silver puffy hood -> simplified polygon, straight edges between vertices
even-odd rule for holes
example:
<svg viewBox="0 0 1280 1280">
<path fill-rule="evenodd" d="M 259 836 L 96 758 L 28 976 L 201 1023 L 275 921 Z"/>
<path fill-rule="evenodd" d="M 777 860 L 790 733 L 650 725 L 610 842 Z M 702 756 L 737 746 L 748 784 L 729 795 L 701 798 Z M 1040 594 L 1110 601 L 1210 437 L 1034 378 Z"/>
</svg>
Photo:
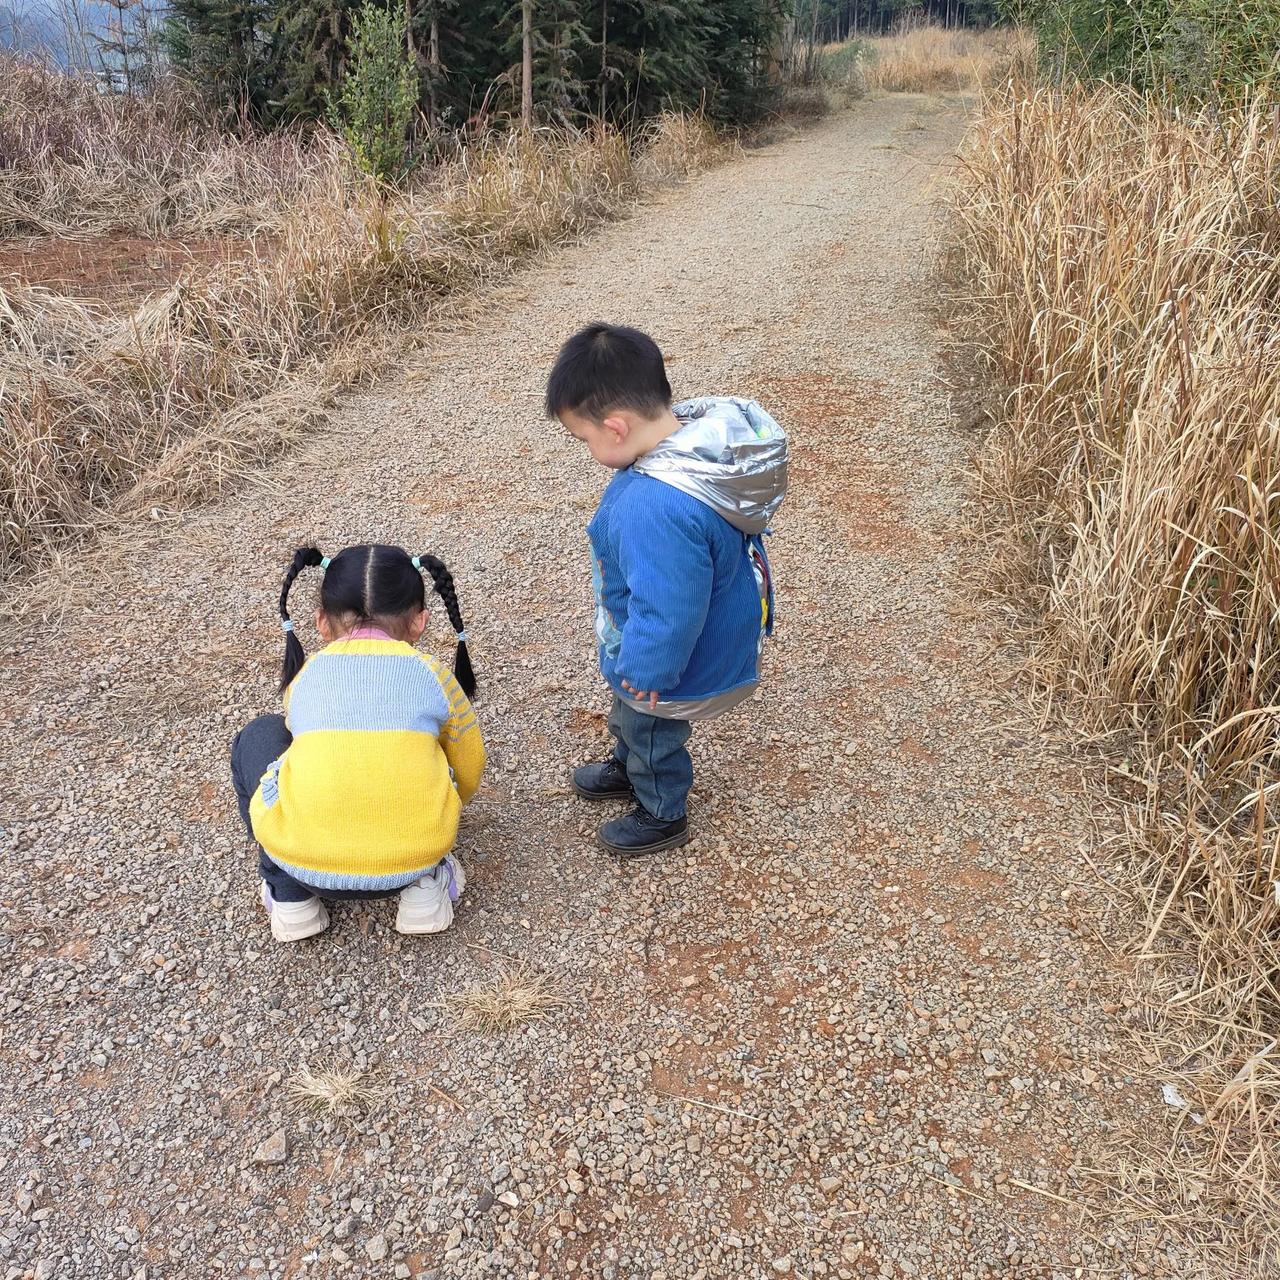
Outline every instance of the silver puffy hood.
<svg viewBox="0 0 1280 1280">
<path fill-rule="evenodd" d="M 635 471 L 667 483 L 705 503 L 735 527 L 749 535 L 763 533 L 783 501 L 787 485 L 788 443 L 782 428 L 757 402 L 735 397 L 704 397 L 675 404 L 672 411 L 683 425 L 632 465 Z"/>
</svg>

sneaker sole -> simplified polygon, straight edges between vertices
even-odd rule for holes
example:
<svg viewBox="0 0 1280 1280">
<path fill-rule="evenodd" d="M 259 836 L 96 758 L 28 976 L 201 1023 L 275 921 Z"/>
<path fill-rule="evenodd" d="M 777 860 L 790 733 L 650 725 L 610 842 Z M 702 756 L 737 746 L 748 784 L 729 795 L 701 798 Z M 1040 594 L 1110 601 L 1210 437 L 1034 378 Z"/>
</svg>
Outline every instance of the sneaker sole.
<svg viewBox="0 0 1280 1280">
<path fill-rule="evenodd" d="M 623 798 L 631 798 L 634 794 L 633 789 L 629 786 L 625 789 L 609 791 L 593 791 L 583 788 L 575 781 L 571 781 L 572 788 L 577 795 L 585 799 L 593 801 L 602 801 Z"/>
<path fill-rule="evenodd" d="M 403 935 L 428 935 L 440 933 L 449 929 L 453 922 L 453 916 L 451 911 L 447 917 L 438 912 L 426 917 L 410 915 L 402 918 L 398 913 L 395 927 L 397 932 Z"/>
<path fill-rule="evenodd" d="M 303 925 L 288 926 L 283 924 L 273 911 L 271 918 L 271 930 L 273 938 L 279 943 L 291 943 L 298 942 L 317 935 L 327 930 L 331 924 L 327 911 L 322 909 L 319 917 Z"/>
<path fill-rule="evenodd" d="M 644 856 L 680 847 L 688 843 L 692 839 L 692 834 L 686 827 L 685 831 L 644 846 L 631 846 L 623 847 L 610 844 L 601 836 L 596 837 L 600 847 L 612 855 L 625 859 Z"/>
<path fill-rule="evenodd" d="M 397 911 L 395 926 L 397 932 L 406 935 L 428 935 L 446 931 L 453 923 L 455 914 L 452 901 L 446 897 L 442 902 L 438 902 L 434 907 L 400 904 Z"/>
</svg>

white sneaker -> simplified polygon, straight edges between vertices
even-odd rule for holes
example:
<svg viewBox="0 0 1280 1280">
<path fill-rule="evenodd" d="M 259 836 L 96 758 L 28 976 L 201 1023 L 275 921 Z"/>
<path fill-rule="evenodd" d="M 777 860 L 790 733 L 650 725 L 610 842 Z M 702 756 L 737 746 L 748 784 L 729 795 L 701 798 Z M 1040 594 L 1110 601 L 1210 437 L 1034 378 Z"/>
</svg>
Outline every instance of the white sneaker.
<svg viewBox="0 0 1280 1280">
<path fill-rule="evenodd" d="M 441 932 L 449 928 L 453 921 L 453 903 L 465 888 L 466 878 L 462 867 L 452 855 L 448 855 L 431 871 L 400 891 L 396 927 L 401 934 L 431 934 Z"/>
<path fill-rule="evenodd" d="M 270 916 L 272 934 L 276 941 L 284 943 L 295 942 L 320 933 L 329 928 L 330 920 L 323 902 L 318 897 L 311 897 L 300 902 L 276 902 L 265 882 L 262 887 L 262 902 Z"/>
</svg>

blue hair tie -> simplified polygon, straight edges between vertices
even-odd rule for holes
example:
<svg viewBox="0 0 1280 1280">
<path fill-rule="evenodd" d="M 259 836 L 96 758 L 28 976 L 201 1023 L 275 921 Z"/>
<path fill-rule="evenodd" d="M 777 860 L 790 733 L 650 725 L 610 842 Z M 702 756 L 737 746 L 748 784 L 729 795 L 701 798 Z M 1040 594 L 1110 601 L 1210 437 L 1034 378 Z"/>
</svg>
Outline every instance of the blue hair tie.
<svg viewBox="0 0 1280 1280">
<path fill-rule="evenodd" d="M 323 556 L 318 566 L 323 570 L 327 570 L 331 563 L 331 558 L 327 556 Z"/>
<path fill-rule="evenodd" d="M 456 638 L 459 643 L 467 643 L 467 634 L 465 630 L 456 632 Z"/>
<path fill-rule="evenodd" d="M 421 558 L 417 555 L 411 556 L 411 563 L 416 570 L 421 571 L 422 569 Z"/>
<path fill-rule="evenodd" d="M 284 619 L 281 624 L 282 630 L 286 633 L 294 632 L 294 622 L 289 619 Z"/>
</svg>

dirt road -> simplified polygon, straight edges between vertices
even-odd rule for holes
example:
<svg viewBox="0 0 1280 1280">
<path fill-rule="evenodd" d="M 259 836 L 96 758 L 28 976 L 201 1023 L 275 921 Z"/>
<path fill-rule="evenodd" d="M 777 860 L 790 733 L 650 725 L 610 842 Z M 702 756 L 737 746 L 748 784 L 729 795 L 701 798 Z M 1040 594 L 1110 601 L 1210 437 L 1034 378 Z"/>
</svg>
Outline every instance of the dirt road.
<svg viewBox="0 0 1280 1280">
<path fill-rule="evenodd" d="M 951 420 L 931 314 L 935 184 L 964 124 L 961 104 L 903 96 L 867 103 L 698 179 L 520 277 L 470 324 L 432 338 L 406 374 L 343 402 L 332 429 L 240 493 L 137 542 L 84 558 L 77 597 L 60 620 L 24 623 L 5 646 L 1 888 L 4 1122 L 0 1135 L 0 1274 L 85 1277 L 368 1276 L 642 1278 L 1088 1276 L 1126 1274 L 1136 1248 L 1120 1228 L 1081 1217 L 1079 1177 L 1129 1102 L 1097 994 L 1109 982 L 1107 953 L 1080 928 L 1071 886 L 1086 820 L 1070 769 L 1050 761 L 1000 691 L 1008 677 L 957 585 L 965 441 Z M 596 317 L 643 325 L 666 347 L 677 392 L 757 395 L 793 433 L 793 486 L 772 544 L 781 610 L 764 692 L 746 711 L 696 733 L 695 842 L 674 856 L 619 868 L 591 842 L 602 816 L 568 794 L 566 770 L 604 749 L 604 696 L 593 663 L 585 522 L 607 476 L 539 410 L 544 373 L 561 339 Z M 326 550 L 369 539 L 433 548 L 454 567 L 471 634 L 492 769 L 459 845 L 471 884 L 456 928 L 437 939 L 401 939 L 388 903 L 338 906 L 330 933 L 292 949 L 272 944 L 227 779 L 227 744 L 245 719 L 272 706 L 281 645 L 273 601 L 291 548 L 313 537 Z M 451 1004 L 466 986 L 491 979 L 505 957 L 523 958 L 553 979 L 568 1001 L 545 1021 L 497 1039 L 459 1029 Z M 290 1103 L 285 1085 L 300 1065 L 363 1070 L 381 1092 L 361 1117 L 316 1118 Z"/>
</svg>

